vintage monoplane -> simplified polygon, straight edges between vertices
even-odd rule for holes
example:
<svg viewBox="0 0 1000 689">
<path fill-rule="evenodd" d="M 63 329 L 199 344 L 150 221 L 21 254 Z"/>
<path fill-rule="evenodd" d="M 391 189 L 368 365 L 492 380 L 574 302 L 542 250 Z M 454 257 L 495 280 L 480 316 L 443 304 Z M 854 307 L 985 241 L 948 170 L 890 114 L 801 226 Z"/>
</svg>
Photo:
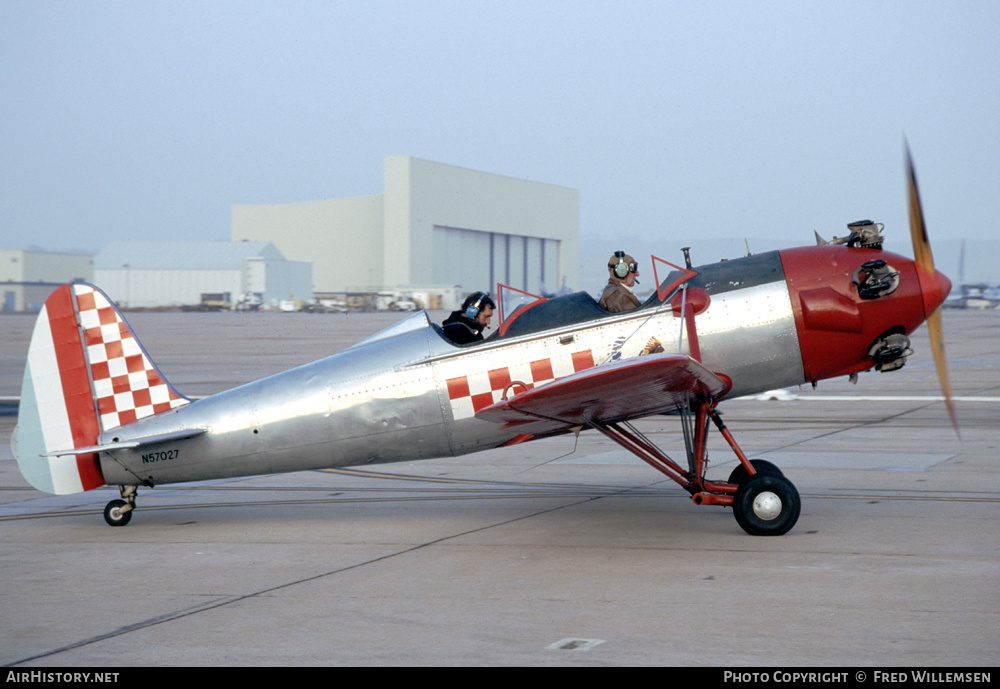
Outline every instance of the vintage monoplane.
<svg viewBox="0 0 1000 689">
<path fill-rule="evenodd" d="M 716 409 L 721 400 L 872 370 L 899 369 L 911 353 L 908 336 L 926 319 L 939 375 L 953 423 L 955 419 L 947 380 L 939 308 L 952 284 L 934 267 L 912 168 L 907 152 L 910 228 L 916 260 L 882 250 L 881 225 L 867 220 L 850 224 L 847 237 L 813 246 L 770 252 L 693 268 L 652 258 L 657 290 L 637 309 L 611 315 L 584 292 L 548 299 L 499 287 L 499 330 L 480 343 L 456 347 L 422 311 L 334 356 L 202 399 L 188 400 L 165 381 L 109 297 L 92 285 L 76 282 L 56 289 L 42 309 L 31 340 L 13 446 L 22 474 L 36 489 L 62 495 L 118 484 L 122 498 L 108 502 L 104 519 L 113 526 L 130 522 L 138 486 L 452 456 L 588 429 L 597 430 L 687 489 L 697 505 L 730 505 L 740 526 L 750 534 L 773 535 L 787 533 L 800 515 L 800 499 L 795 487 L 775 465 L 746 458 Z M 663 413 L 677 413 L 684 431 L 686 464 L 676 463 L 629 421 Z M 740 462 L 725 481 L 706 477 L 709 422 L 713 422 Z"/>
</svg>

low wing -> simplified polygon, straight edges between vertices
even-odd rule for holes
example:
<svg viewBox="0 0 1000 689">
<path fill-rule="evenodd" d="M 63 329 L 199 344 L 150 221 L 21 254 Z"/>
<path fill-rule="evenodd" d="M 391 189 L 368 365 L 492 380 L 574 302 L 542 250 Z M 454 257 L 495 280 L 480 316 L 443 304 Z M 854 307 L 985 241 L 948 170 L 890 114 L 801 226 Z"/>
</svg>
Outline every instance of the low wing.
<svg viewBox="0 0 1000 689">
<path fill-rule="evenodd" d="M 730 389 L 731 383 L 688 356 L 680 354 L 652 354 L 600 365 L 522 392 L 484 408 L 476 413 L 476 418 L 519 428 L 523 433 L 537 435 L 580 425 L 605 424 L 674 410 L 700 399 L 720 397 Z"/>
</svg>

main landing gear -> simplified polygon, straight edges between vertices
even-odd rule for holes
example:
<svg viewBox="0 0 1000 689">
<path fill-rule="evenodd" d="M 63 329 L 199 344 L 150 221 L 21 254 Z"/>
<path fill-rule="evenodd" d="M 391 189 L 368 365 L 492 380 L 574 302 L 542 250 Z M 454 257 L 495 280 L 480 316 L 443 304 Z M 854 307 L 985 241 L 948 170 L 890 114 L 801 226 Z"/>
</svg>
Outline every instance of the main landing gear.
<svg viewBox="0 0 1000 689">
<path fill-rule="evenodd" d="M 751 535 L 775 536 L 785 534 L 796 524 L 802 504 L 796 488 L 776 466 L 764 460 L 748 460 L 722 421 L 711 399 L 692 403 L 692 408 L 683 408 L 681 412 L 688 463 L 686 470 L 673 461 L 629 422 L 593 426 L 603 434 L 688 490 L 696 504 L 732 506 L 738 526 Z M 705 478 L 707 463 L 707 436 L 709 419 L 715 424 L 740 461 L 726 482 L 713 482 Z"/>
<path fill-rule="evenodd" d="M 746 478 L 739 486 L 733 498 L 732 505 L 737 523 L 750 535 L 781 535 L 790 530 L 799 517 L 801 503 L 797 490 L 784 476 L 760 472 Z"/>
<path fill-rule="evenodd" d="M 110 501 L 106 506 L 104 512 L 104 518 L 108 525 L 113 526 L 126 526 L 131 520 L 132 512 L 136 507 L 135 502 L 137 490 L 136 486 L 120 486 L 120 492 L 123 499 L 118 499 Z"/>
</svg>

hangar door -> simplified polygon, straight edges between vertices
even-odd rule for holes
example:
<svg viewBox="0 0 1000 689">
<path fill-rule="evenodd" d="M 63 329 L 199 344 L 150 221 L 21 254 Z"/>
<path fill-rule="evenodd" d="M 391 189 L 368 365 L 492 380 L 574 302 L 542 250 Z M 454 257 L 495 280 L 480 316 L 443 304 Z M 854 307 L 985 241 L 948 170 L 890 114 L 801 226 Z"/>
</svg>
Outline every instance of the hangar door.
<svg viewBox="0 0 1000 689">
<path fill-rule="evenodd" d="M 471 230 L 451 227 L 435 226 L 433 237 L 434 264 L 433 269 L 433 281 L 437 284 L 453 284 L 461 286 L 464 291 L 485 290 L 495 292 L 497 282 L 539 295 L 543 290 L 554 290 L 560 288 L 559 263 L 559 241 L 545 238 Z"/>
</svg>

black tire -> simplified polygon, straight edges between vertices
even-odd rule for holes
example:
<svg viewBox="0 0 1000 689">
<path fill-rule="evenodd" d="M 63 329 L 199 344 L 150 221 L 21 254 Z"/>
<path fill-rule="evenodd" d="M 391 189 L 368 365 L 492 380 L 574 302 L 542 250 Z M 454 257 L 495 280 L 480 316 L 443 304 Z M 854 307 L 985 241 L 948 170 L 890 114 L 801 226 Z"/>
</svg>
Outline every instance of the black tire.
<svg viewBox="0 0 1000 689">
<path fill-rule="evenodd" d="M 746 479 L 735 492 L 733 506 L 734 515 L 741 528 L 751 535 L 774 536 L 786 534 L 795 524 L 800 514 L 801 503 L 799 495 L 794 485 L 783 476 L 763 473 L 758 473 Z"/>
<path fill-rule="evenodd" d="M 758 473 L 781 476 L 784 475 L 777 466 L 768 461 L 760 459 L 751 459 L 750 463 Z M 741 462 L 734 469 L 729 476 L 728 483 L 739 485 L 749 476 Z"/>
<path fill-rule="evenodd" d="M 104 517 L 107 524 L 111 526 L 124 526 L 129 523 L 132 515 L 132 510 L 122 511 L 122 508 L 129 504 L 123 500 L 112 500 L 106 506 L 104 512 Z"/>
</svg>

